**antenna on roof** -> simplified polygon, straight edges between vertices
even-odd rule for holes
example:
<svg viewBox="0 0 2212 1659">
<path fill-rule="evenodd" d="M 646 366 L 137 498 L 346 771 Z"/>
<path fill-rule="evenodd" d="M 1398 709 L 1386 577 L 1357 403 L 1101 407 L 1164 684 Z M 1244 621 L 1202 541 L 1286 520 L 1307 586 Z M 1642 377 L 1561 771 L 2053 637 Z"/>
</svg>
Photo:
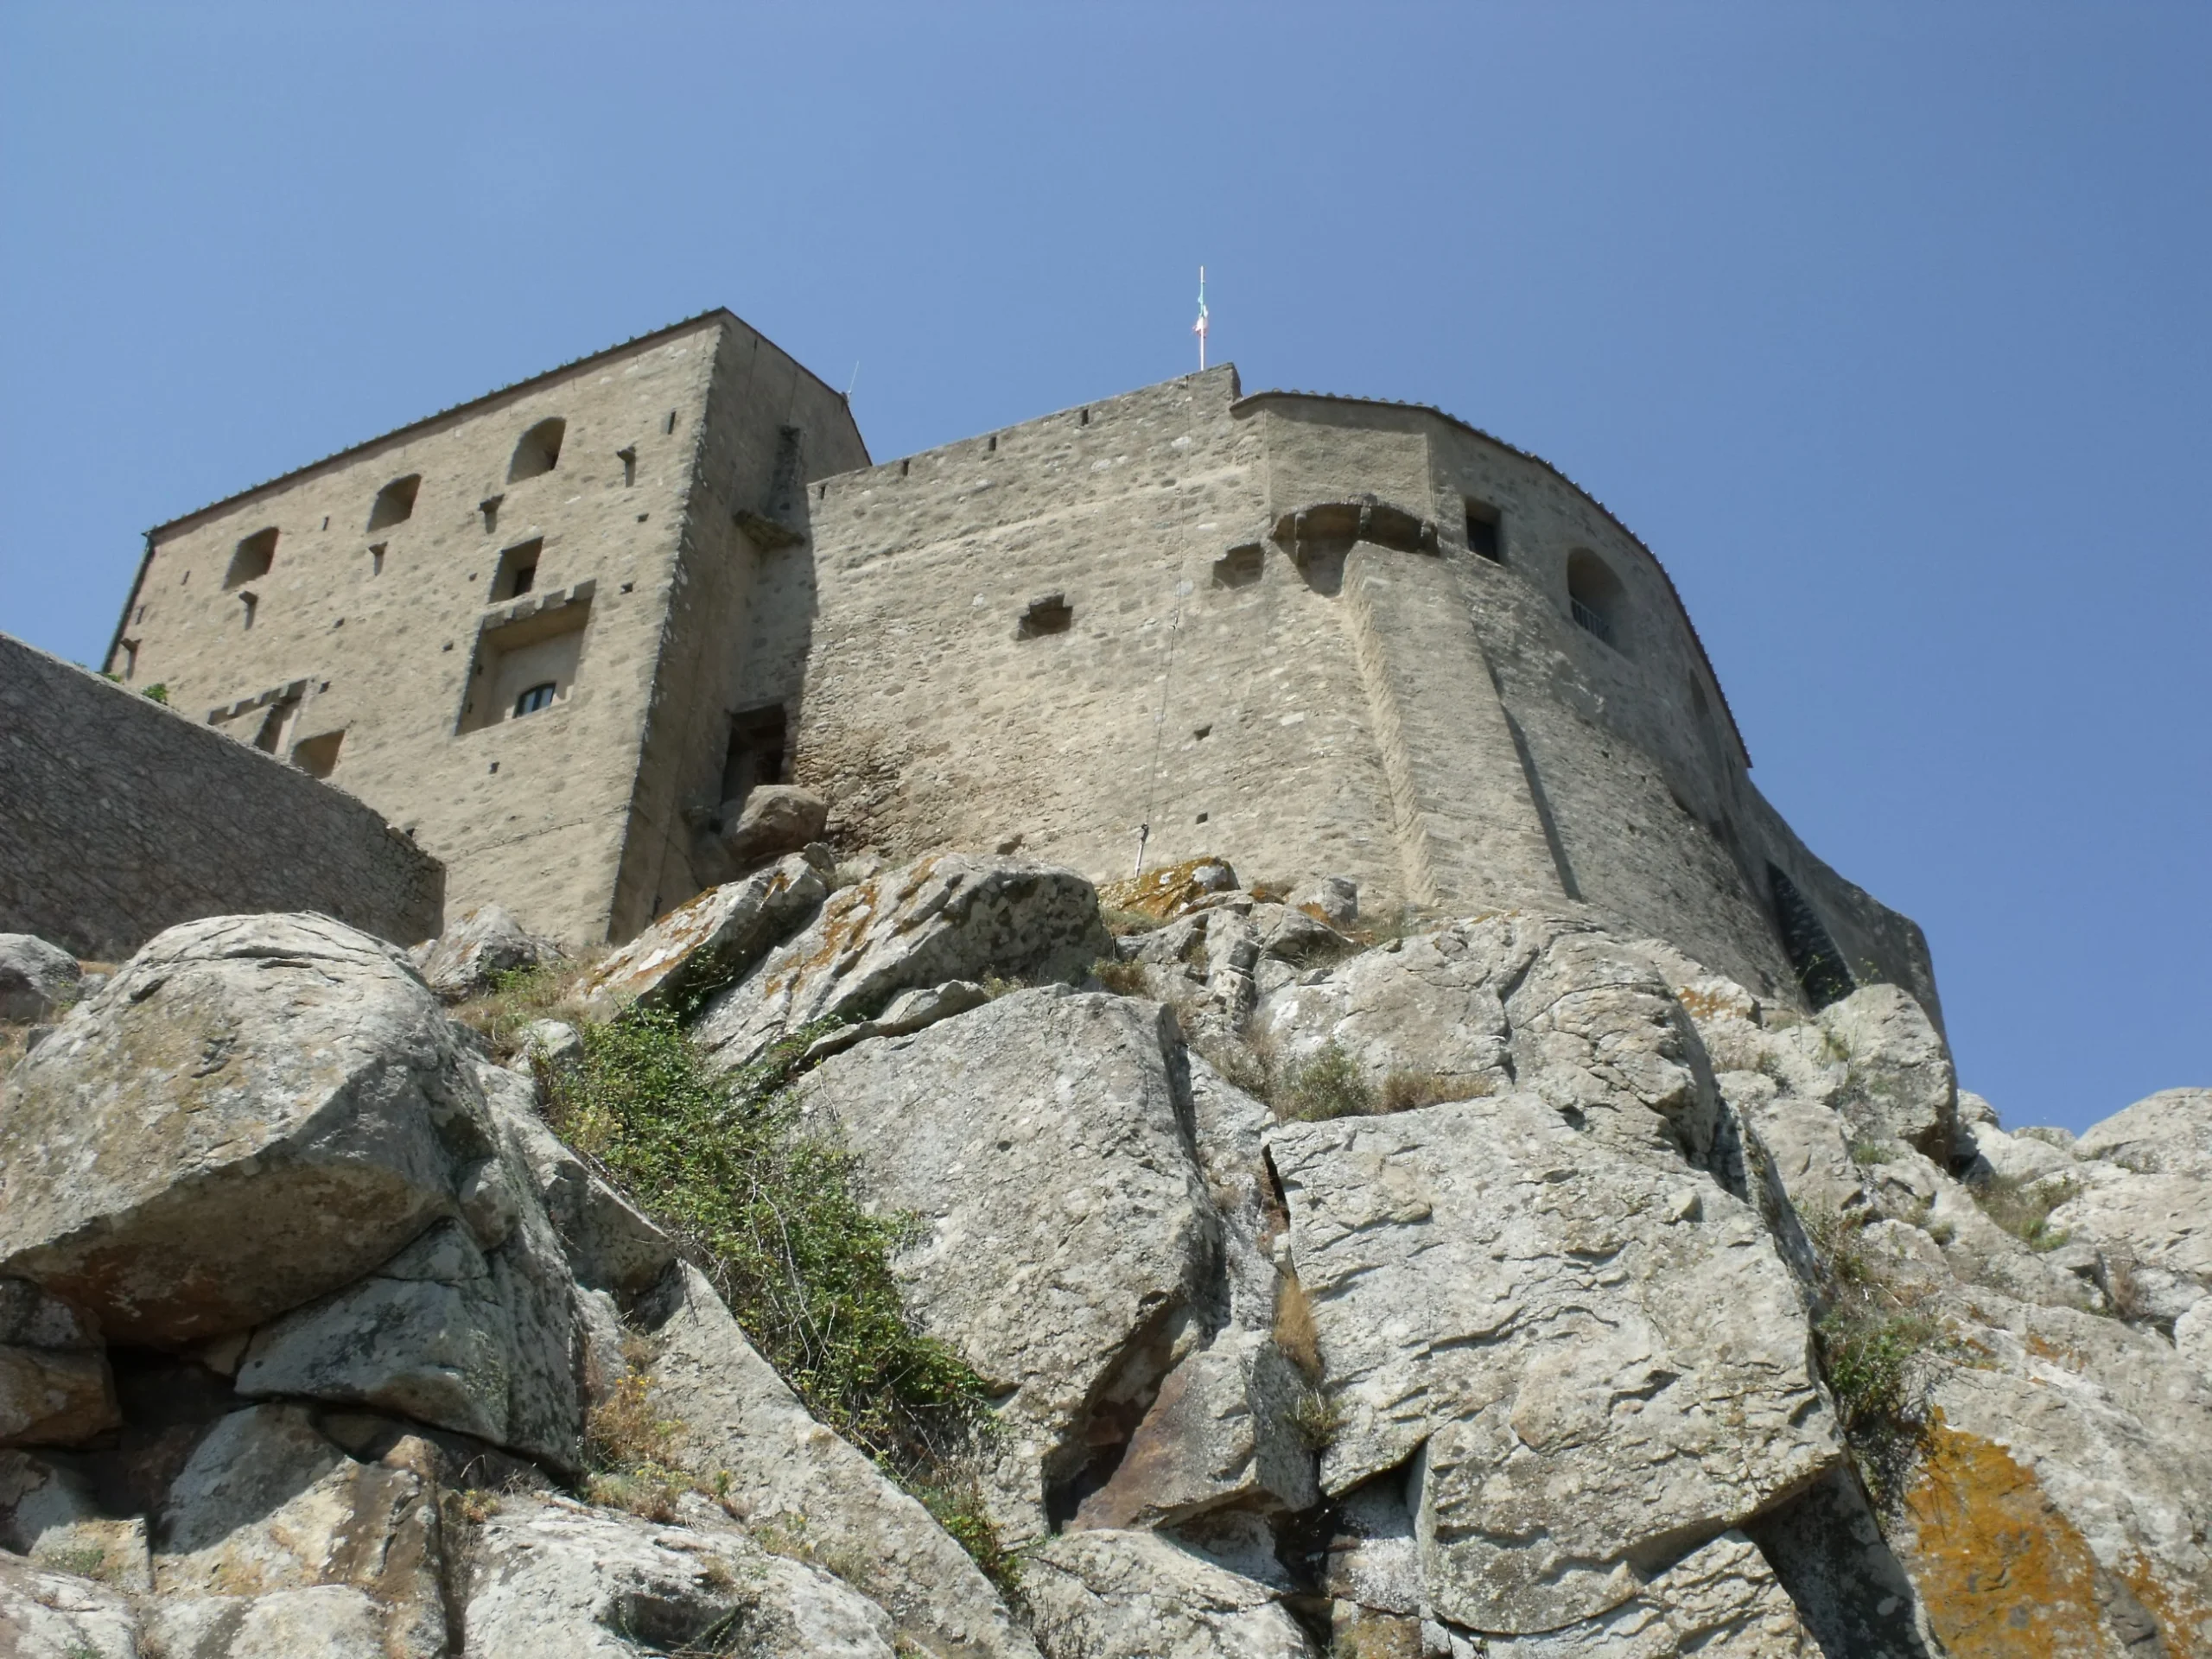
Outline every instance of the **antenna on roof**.
<svg viewBox="0 0 2212 1659">
<path fill-rule="evenodd" d="M 1206 349 L 1209 329 L 1209 316 L 1205 295 L 1205 268 L 1202 264 L 1199 268 L 1199 284 L 1198 303 L 1198 316 L 1192 330 L 1198 338 L 1199 370 L 1203 372 L 1206 365 Z"/>
<path fill-rule="evenodd" d="M 853 372 L 843 396 L 845 401 L 849 404 L 860 372 L 861 363 L 857 359 Z"/>
</svg>

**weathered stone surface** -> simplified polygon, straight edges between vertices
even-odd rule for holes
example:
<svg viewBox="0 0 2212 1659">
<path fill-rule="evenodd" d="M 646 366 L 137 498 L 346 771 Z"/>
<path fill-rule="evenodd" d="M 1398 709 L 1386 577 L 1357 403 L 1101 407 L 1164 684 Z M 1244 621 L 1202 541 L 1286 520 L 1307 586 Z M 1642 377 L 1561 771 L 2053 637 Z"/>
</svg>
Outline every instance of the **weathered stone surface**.
<svg viewBox="0 0 2212 1659">
<path fill-rule="evenodd" d="M 138 1621 L 130 1599 L 121 1592 L 73 1574 L 43 1569 L 31 1563 L 0 1553 L 0 1652 L 14 1659 L 139 1659 Z"/>
<path fill-rule="evenodd" d="M 899 991 L 987 976 L 1075 982 L 1111 949 L 1090 884 L 1071 871 L 1018 859 L 945 854 L 833 893 L 810 926 L 771 954 L 749 976 L 710 1002 L 695 1033 L 721 1067 L 741 1066 L 783 1035 L 830 1016 L 864 1017 L 880 1010 Z"/>
<path fill-rule="evenodd" d="M 1192 1318 L 1211 1281 L 1217 1247 L 1212 1214 L 1191 1150 L 1187 1100 L 1173 1016 L 1155 1004 L 1046 988 L 1014 994 L 912 1037 L 868 1043 L 826 1062 L 801 1084 L 802 1109 L 836 1129 L 855 1155 L 871 1202 L 919 1217 L 924 1234 L 895 1263 L 920 1327 L 952 1344 L 1004 1400 L 1006 1524 L 1020 1538 L 1043 1531 L 1047 1489 L 1076 1476 L 1087 1456 L 1091 1416 L 1116 1395 L 1135 1405 L 1195 1338 Z"/>
<path fill-rule="evenodd" d="M 1415 1513 L 1428 1596 L 1439 1617 L 1484 1631 L 1532 1633 L 1600 1614 L 1636 1594 L 1656 1544 L 1732 1527 L 1807 1484 L 1840 1459 L 1829 1414 L 1808 1370 L 1807 1331 L 1794 1284 L 1755 1212 L 1699 1172 L 1620 1151 L 1571 1128 L 1548 1103 L 1519 1093 L 1377 1117 L 1275 1128 L 1267 1143 L 1290 1204 L 1292 1261 L 1313 1308 L 1327 1394 L 1342 1421 L 1321 1462 L 1324 1490 L 1340 1493 L 1420 1455 Z"/>
<path fill-rule="evenodd" d="M 1293 893 L 1289 902 L 1294 909 L 1302 911 L 1338 930 L 1356 923 L 1359 915 L 1358 883 L 1348 875 L 1323 875 L 1305 887 Z"/>
<path fill-rule="evenodd" d="M 550 1260 L 517 1260 L 525 1241 L 518 1231 L 487 1257 L 459 1222 L 435 1225 L 370 1275 L 257 1332 L 237 1372 L 236 1387 L 245 1396 L 296 1396 L 370 1405 L 531 1454 L 567 1470 L 576 1467 L 582 1409 L 576 1386 L 577 1332 L 557 1247 L 546 1249 Z"/>
<path fill-rule="evenodd" d="M 213 1596 L 156 1603 L 148 1620 L 149 1645 L 166 1659 L 293 1659 L 309 1654 L 320 1659 L 430 1659 L 441 1648 L 389 1643 L 383 1613 L 369 1595 L 348 1585 L 328 1584 L 276 1592 L 257 1597 Z"/>
<path fill-rule="evenodd" d="M 1277 1046 L 1283 1065 L 1303 1065 L 1334 1042 L 1379 1089 L 1396 1072 L 1422 1076 L 1442 1096 L 1484 1095 L 1517 1085 L 1588 1124 L 1597 1139 L 1673 1162 L 1681 1148 L 1703 1158 L 1710 1150 L 1718 1123 L 1718 1105 L 1692 1064 L 1687 1024 L 1664 980 L 1646 957 L 1581 922 L 1506 912 L 1392 943 L 1267 995 L 1254 1017 L 1254 1029 Z"/>
<path fill-rule="evenodd" d="M 114 1588 L 141 1593 L 152 1589 L 148 1529 L 143 1516 L 112 1514 L 98 1498 L 94 1472 L 80 1459 L 16 1451 L 0 1452 L 0 1550 L 11 1551 L 48 1568 L 90 1578 Z"/>
<path fill-rule="evenodd" d="M 793 854 L 745 878 L 710 888 L 659 919 L 596 968 L 579 989 L 583 1000 L 602 1019 L 626 1007 L 679 1007 L 744 975 L 773 946 L 805 924 L 829 893 L 820 872 L 804 858 Z"/>
<path fill-rule="evenodd" d="M 991 1000 L 982 987 L 970 981 L 951 981 L 937 987 L 899 993 L 878 1018 L 831 1029 L 809 1046 L 804 1058 L 810 1065 L 874 1037 L 906 1035 L 977 1007 Z"/>
<path fill-rule="evenodd" d="M 31 934 L 0 932 L 0 1020 L 25 1022 L 47 1020 L 78 997 L 82 975 L 79 963 L 72 954 Z"/>
<path fill-rule="evenodd" d="M 492 989 L 499 975 L 558 960 L 563 952 L 553 941 L 531 935 L 501 906 L 491 902 L 467 911 L 439 937 L 416 947 L 409 955 L 427 984 L 446 1001 L 459 1001 Z"/>
<path fill-rule="evenodd" d="M 1632 1599 L 1597 1618 L 1547 1633 L 1491 1637 L 1481 1650 L 1491 1659 L 1821 1659 L 1821 1650 L 1756 1547 L 1739 1532 L 1720 1535 L 1642 1587 Z M 1847 1649 L 1857 1659 L 1875 1659 L 1871 1649 Z"/>
<path fill-rule="evenodd" d="M 675 1247 L 659 1228 L 599 1177 L 545 1125 L 522 1093 L 511 1090 L 488 1094 L 500 1127 L 557 1238 L 576 1283 L 588 1288 L 609 1292 L 625 1305 L 658 1281 L 675 1258 Z"/>
<path fill-rule="evenodd" d="M 1139 876 L 1111 883 L 1099 890 L 1102 902 L 1160 920 L 1170 920 L 1189 913 L 1238 888 L 1236 874 L 1225 861 L 1206 855 L 1145 871 Z"/>
<path fill-rule="evenodd" d="M 1917 1592 L 1884 1536 L 1879 1522 L 1850 1468 L 1834 1470 L 1796 1498 L 1745 1524 L 1744 1529 L 1773 1567 L 1822 1654 L 1853 1656 L 1853 1659 L 1929 1659 L 1935 1652 Z"/>
<path fill-rule="evenodd" d="M 790 785 L 760 785 L 748 792 L 741 805 L 724 804 L 721 847 L 732 863 L 741 868 L 753 861 L 796 851 L 819 839 L 828 821 L 828 804 L 810 790 Z"/>
<path fill-rule="evenodd" d="M 1219 1332 L 1207 1347 L 1188 1355 L 1160 1382 L 1158 1393 L 1105 1485 L 1082 1502 L 1074 1525 L 1110 1529 L 1166 1526 L 1225 1506 L 1301 1510 L 1319 1502 L 1313 1455 L 1296 1427 L 1297 1408 L 1308 1389 L 1295 1368 L 1265 1333 L 1231 1326 Z"/>
<path fill-rule="evenodd" d="M 0 1278 L 0 1445 L 73 1445 L 118 1422 L 112 1381 L 97 1325 L 79 1312 L 26 1279 Z"/>
<path fill-rule="evenodd" d="M 565 1071 L 581 1063 L 585 1053 L 581 1033 L 572 1025 L 556 1020 L 540 1020 L 530 1023 L 522 1029 L 509 1069 L 528 1075 L 542 1065 L 556 1071 Z"/>
<path fill-rule="evenodd" d="M 2212 1652 L 2212 1561 L 2204 1541 L 2212 1505 L 2212 1388 L 2157 1335 L 2068 1308 L 2036 1306 L 1990 1291 L 1965 1290 L 1943 1304 L 1974 1363 L 1942 1367 L 1933 1385 L 1931 1425 L 1923 1457 L 1911 1471 L 1890 1540 L 1922 1595 L 1931 1627 L 1954 1659 L 2033 1653 Z"/>
<path fill-rule="evenodd" d="M 1024 1584 L 1039 1644 L 1049 1659 L 1316 1659 L 1318 1649 L 1269 1586 L 1228 1570 L 1152 1532 L 1092 1530 L 1064 1534 L 1044 1545 L 1026 1567 Z"/>
<path fill-rule="evenodd" d="M 2130 1316 L 2170 1325 L 2212 1293 L 2212 1089 L 2177 1089 L 2153 1095 L 2093 1127 L 2076 1141 L 2069 1176 L 2078 1192 L 2051 1213 L 2050 1224 L 2099 1249 L 2108 1284 L 2115 1278 Z"/>
<path fill-rule="evenodd" d="M 31 1279 L 94 1314 L 110 1341 L 177 1344 L 245 1328 L 360 1276 L 456 1205 L 469 1171 L 498 1151 L 491 1119 L 441 1009 L 396 950 L 322 917 L 217 918 L 171 929 L 149 944 L 100 995 L 73 1008 L 54 1037 L 16 1068 L 0 1108 L 0 1271 Z"/>
<path fill-rule="evenodd" d="M 509 1501 L 481 1525 L 474 1545 L 467 1605 L 468 1652 L 483 1659 L 629 1659 L 641 1652 L 712 1652 L 813 1659 L 893 1659 L 893 1621 L 867 1598 L 821 1568 L 764 1551 L 739 1536 L 652 1523 L 553 1498 Z"/>
<path fill-rule="evenodd" d="M 378 1642 L 391 1653 L 431 1655 L 443 1651 L 446 1623 L 439 1571 L 441 1529 L 438 1510 L 423 1478 L 405 1467 L 357 1463 L 315 1430 L 307 1412 L 295 1406 L 261 1406 L 226 1415 L 202 1439 L 168 1491 L 154 1563 L 155 1588 L 167 1601 L 212 1597 L 222 1604 L 321 1586 L 346 1588 L 366 1599 Z M 352 1597 L 326 1597 L 270 1610 L 257 1620 L 276 1630 L 359 1630 L 359 1603 Z M 244 1653 L 282 1650 L 238 1648 L 232 1630 L 249 1610 L 219 1605 L 175 1614 L 194 1630 L 195 1651 L 242 1659 Z"/>
<path fill-rule="evenodd" d="M 817 1556 L 849 1567 L 853 1583 L 891 1614 L 898 1627 L 931 1652 L 963 1659 L 1035 1659 L 1035 1649 L 1015 1629 L 995 1592 L 967 1554 L 865 1456 L 812 1417 L 753 1348 L 702 1277 L 686 1263 L 674 1280 L 668 1306 L 640 1310 L 653 1329 L 652 1410 L 677 1426 L 677 1456 L 683 1467 L 709 1481 L 727 1471 L 731 1498 L 749 1524 L 772 1525 L 802 1540 Z"/>
<path fill-rule="evenodd" d="M 1916 1001 L 1897 985 L 1875 982 L 1820 1010 L 1817 1027 L 1847 1068 L 1834 1105 L 1860 1134 L 1903 1141 L 1923 1153 L 1942 1167 L 1948 1167 L 1956 1131 L 1955 1075 L 1947 1046 Z"/>
</svg>

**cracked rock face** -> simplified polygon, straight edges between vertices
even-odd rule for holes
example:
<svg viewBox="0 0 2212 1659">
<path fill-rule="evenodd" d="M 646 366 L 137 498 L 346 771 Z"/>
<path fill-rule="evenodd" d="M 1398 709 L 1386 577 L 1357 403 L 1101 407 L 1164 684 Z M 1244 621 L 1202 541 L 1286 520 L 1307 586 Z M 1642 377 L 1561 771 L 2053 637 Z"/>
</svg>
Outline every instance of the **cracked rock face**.
<svg viewBox="0 0 2212 1659">
<path fill-rule="evenodd" d="M 172 928 L 148 944 L 103 991 L 73 1007 L 55 1033 L 15 1071 L 0 1108 L 0 1271 L 30 1279 L 95 1315 L 108 1340 L 170 1345 L 245 1328 L 367 1273 L 455 1204 L 467 1172 L 497 1150 L 488 1111 L 439 1005 L 396 950 L 324 917 L 276 915 L 213 918 Z"/>
<path fill-rule="evenodd" d="M 993 976 L 1009 979 L 1077 981 L 1112 950 L 1091 885 L 1071 871 L 1024 860 L 947 854 L 862 881 L 832 894 L 810 925 L 766 957 L 749 976 L 709 1002 L 694 1033 L 719 1067 L 741 1067 L 785 1035 L 830 1016 L 866 1017 L 882 1010 L 899 992 Z"/>
<path fill-rule="evenodd" d="M 1150 1659 L 1163 1654 L 1179 1659 L 1319 1659 L 1312 1640 L 1283 1607 L 1277 1592 L 1151 1532 L 1096 1530 L 1065 1534 L 1046 1544 L 1033 1558 L 1024 1582 L 1041 1644 L 1052 1659 Z"/>
<path fill-rule="evenodd" d="M 1667 1173 L 1571 1128 L 1548 1102 L 1519 1093 L 1372 1118 L 1277 1128 L 1267 1145 L 1290 1205 L 1292 1256 L 1318 1332 L 1325 1395 L 1341 1420 L 1321 1462 L 1323 1488 L 1339 1493 L 1409 1461 L 1422 1577 L 1439 1616 L 1484 1632 L 1536 1633 L 1599 1614 L 1632 1598 L 1678 1539 L 1718 1533 L 1811 1482 L 1841 1456 L 1826 1404 L 1813 1379 L 1796 1289 L 1755 1211 L 1688 1166 Z"/>
<path fill-rule="evenodd" d="M 1006 1524 L 1021 1537 L 1044 1531 L 1047 1489 L 1079 1472 L 1087 1428 L 1103 1410 L 1129 1408 L 1191 1344 L 1218 1253 L 1216 1219 L 1191 1147 L 1188 1096 L 1171 1018 L 1155 1004 L 1046 988 L 1012 994 L 910 1037 L 874 1039 L 823 1063 L 802 1085 L 803 1109 L 834 1128 L 858 1159 L 870 1202 L 919 1217 L 923 1234 L 895 1262 L 921 1328 L 953 1345 L 1000 1396 L 1011 1444 L 1001 1465 Z"/>
</svg>

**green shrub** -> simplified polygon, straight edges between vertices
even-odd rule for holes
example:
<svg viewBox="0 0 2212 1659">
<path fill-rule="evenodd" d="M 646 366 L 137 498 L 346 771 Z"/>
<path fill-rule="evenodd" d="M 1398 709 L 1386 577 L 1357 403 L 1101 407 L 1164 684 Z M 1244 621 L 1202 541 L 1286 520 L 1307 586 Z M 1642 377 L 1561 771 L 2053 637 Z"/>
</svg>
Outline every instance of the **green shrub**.
<svg viewBox="0 0 2212 1659">
<path fill-rule="evenodd" d="M 1895 1161 L 1899 1154 L 1897 1147 L 1885 1142 L 1868 1138 L 1855 1138 L 1850 1143 L 1848 1149 L 1849 1155 L 1853 1163 L 1862 1166 L 1872 1166 Z"/>
<path fill-rule="evenodd" d="M 1351 1057 L 1333 1039 L 1323 1046 L 1310 1062 L 1287 1070 L 1276 1084 L 1272 1101 L 1279 1117 L 1287 1120 L 1313 1122 L 1376 1112 L 1378 1103 L 1375 1090 L 1366 1081 Z"/>
<path fill-rule="evenodd" d="M 1104 988 L 1116 995 L 1127 996 L 1142 996 L 1147 995 L 1147 982 L 1143 965 L 1139 963 L 1112 958 L 1103 958 L 1093 963 L 1091 973 Z"/>
</svg>

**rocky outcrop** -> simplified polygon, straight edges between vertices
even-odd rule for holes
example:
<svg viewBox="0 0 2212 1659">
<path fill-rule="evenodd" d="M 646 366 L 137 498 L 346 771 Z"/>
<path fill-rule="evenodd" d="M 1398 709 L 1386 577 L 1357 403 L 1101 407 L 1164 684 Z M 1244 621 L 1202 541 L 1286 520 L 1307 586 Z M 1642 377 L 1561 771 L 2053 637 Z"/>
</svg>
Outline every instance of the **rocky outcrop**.
<svg viewBox="0 0 2212 1659">
<path fill-rule="evenodd" d="M 391 1257 L 435 1220 L 459 1211 L 461 1192 L 499 1150 L 489 1113 L 439 1005 L 396 950 L 322 917 L 211 918 L 160 934 L 14 1071 L 0 1122 L 0 1272 L 32 1280 L 93 1316 L 108 1340 L 172 1345 L 244 1330 L 359 1278 Z"/>
<path fill-rule="evenodd" d="M 1180 1659 L 1318 1659 L 1318 1649 L 1308 1634 L 1284 1608 L 1279 1592 L 1149 1532 L 1082 1531 L 1055 1538 L 1034 1557 L 1024 1583 L 1041 1645 L 1052 1659 L 1143 1659 L 1170 1653 Z"/>
<path fill-rule="evenodd" d="M 0 933 L 0 1020 L 26 1022 L 48 1020 L 76 999 L 83 975 L 79 962 L 68 952 L 29 933 Z"/>
<path fill-rule="evenodd" d="M 0 1446 L 78 1444 L 116 1425 L 119 1418 L 105 1347 L 96 1325 L 79 1311 L 26 1280 L 0 1278 Z"/>
<path fill-rule="evenodd" d="M 410 956 L 427 984 L 448 1002 L 459 1001 L 492 990 L 501 976 L 556 962 L 563 954 L 556 942 L 528 933 L 511 913 L 497 904 L 487 904 L 467 912 L 439 937 L 416 947 Z"/>
<path fill-rule="evenodd" d="M 832 895 L 811 925 L 771 954 L 750 976 L 710 1001 L 696 1028 L 698 1039 L 723 1068 L 742 1066 L 782 1037 L 823 1020 L 863 1019 L 881 1010 L 897 993 L 962 980 L 1079 981 L 1111 948 L 1091 885 L 1071 871 L 1017 859 L 946 855 L 857 883 Z"/>
<path fill-rule="evenodd" d="M 658 920 L 596 967 L 580 987 L 579 995 L 601 1019 L 626 1008 L 683 1007 L 744 975 L 772 947 L 809 920 L 829 893 L 820 869 L 796 854 L 740 880 L 712 887 Z"/>
<path fill-rule="evenodd" d="M 1192 1156 L 1187 1095 L 1173 1064 L 1180 1052 L 1172 1023 L 1158 1006 L 1053 987 L 1012 994 L 911 1037 L 870 1041 L 822 1065 L 803 1084 L 804 1109 L 834 1125 L 860 1161 L 865 1189 L 881 1207 L 916 1215 L 921 1233 L 897 1263 L 921 1328 L 954 1345 L 999 1398 L 1007 1440 L 998 1472 L 1003 1523 L 1017 1539 L 1042 1535 L 1056 1490 L 1077 1480 L 1097 1445 L 1120 1445 L 1165 1371 L 1200 1340 L 1217 1247 L 1211 1205 Z"/>
<path fill-rule="evenodd" d="M 1267 1150 L 1288 1198 L 1292 1258 L 1319 1336 L 1325 1395 L 1339 1421 L 1320 1464 L 1323 1489 L 1338 1494 L 1410 1464 L 1408 1495 L 1425 1604 L 1454 1624 L 1486 1633 L 1538 1633 L 1608 1611 L 1635 1595 L 1675 1540 L 1719 1535 L 1802 1489 L 1837 1462 L 1841 1452 L 1809 1363 L 1796 1287 L 1755 1211 L 1687 1166 L 1668 1173 L 1607 1147 L 1536 1095 L 1517 1092 L 1384 1117 L 1282 1127 L 1269 1133 Z"/>
</svg>

